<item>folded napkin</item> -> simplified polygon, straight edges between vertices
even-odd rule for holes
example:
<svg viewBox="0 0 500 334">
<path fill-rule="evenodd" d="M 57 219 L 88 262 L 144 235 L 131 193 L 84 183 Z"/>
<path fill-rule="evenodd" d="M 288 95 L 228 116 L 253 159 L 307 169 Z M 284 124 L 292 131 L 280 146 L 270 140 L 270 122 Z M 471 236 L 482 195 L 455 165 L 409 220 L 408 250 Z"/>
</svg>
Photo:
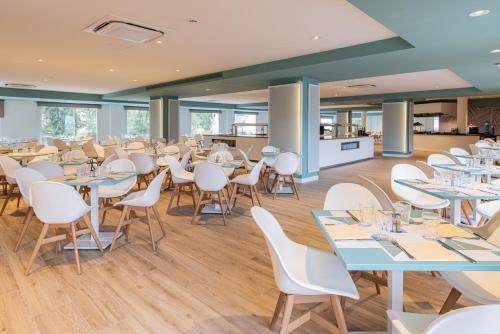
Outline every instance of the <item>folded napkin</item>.
<svg viewBox="0 0 500 334">
<path fill-rule="evenodd" d="M 361 212 L 358 210 L 348 210 L 348 211 L 353 217 L 359 221 L 361 221 Z M 381 211 L 376 211 L 376 216 L 377 218 L 386 216 L 383 214 L 385 213 L 379 212 Z"/>
<path fill-rule="evenodd" d="M 342 240 L 365 239 L 371 239 L 371 236 L 366 231 L 362 230 L 359 226 L 355 225 L 328 225 L 326 227 L 331 237 L 335 240 Z"/>
<path fill-rule="evenodd" d="M 440 224 L 439 229 L 439 236 L 445 238 L 476 238 L 476 236 L 466 231 L 451 224 Z"/>
<path fill-rule="evenodd" d="M 464 261 L 464 258 L 457 254 L 445 248 L 438 243 L 434 241 L 427 241 L 423 242 L 400 242 L 400 245 L 409 253 L 413 256 L 419 261 Z"/>
</svg>

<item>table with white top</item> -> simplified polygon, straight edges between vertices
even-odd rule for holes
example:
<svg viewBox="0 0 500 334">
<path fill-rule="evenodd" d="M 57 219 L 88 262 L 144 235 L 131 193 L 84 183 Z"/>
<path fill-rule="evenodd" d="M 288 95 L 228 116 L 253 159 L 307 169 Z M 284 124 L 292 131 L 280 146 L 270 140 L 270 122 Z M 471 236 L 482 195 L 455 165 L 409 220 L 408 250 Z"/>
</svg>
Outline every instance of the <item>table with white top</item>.
<svg viewBox="0 0 500 334">
<path fill-rule="evenodd" d="M 476 167 L 468 167 L 467 165 L 459 164 L 433 164 L 432 166 L 437 168 L 455 172 L 460 172 L 471 175 L 476 177 L 476 180 L 479 180 L 481 176 L 486 176 L 487 180 L 487 183 L 491 183 L 491 177 L 500 175 L 500 166 L 495 166 L 487 167 L 483 165 Z"/>
<path fill-rule="evenodd" d="M 377 230 L 373 227 L 361 227 L 352 212 L 340 211 L 313 210 L 312 214 L 335 254 L 343 261 L 347 271 L 388 271 L 388 309 L 399 311 L 403 311 L 403 275 L 405 271 L 500 271 L 500 248 L 451 224 L 441 224 L 440 228 L 441 236 L 446 237 L 440 240 L 446 245 L 434 240 L 428 240 L 423 238 L 424 231 L 421 217 L 413 216 L 411 224 L 402 226 L 403 233 L 386 233 L 387 240 L 377 241 L 372 236 Z M 389 320 L 387 333 L 396 333 Z M 402 249 L 413 255 L 417 259 L 411 259 Z M 394 246 L 393 240 L 399 244 Z M 470 258 L 473 262 L 469 261 L 466 257 Z"/>
<path fill-rule="evenodd" d="M 122 172 L 118 173 L 113 173 L 107 177 L 93 177 L 89 176 L 77 177 L 73 175 L 56 178 L 50 181 L 59 182 L 72 186 L 80 187 L 85 186 L 90 187 L 90 200 L 91 212 L 90 210 L 91 223 L 98 236 L 103 247 L 104 248 L 108 247 L 113 240 L 114 232 L 106 232 L 100 231 L 99 216 L 99 205 L 98 186 L 112 186 L 124 181 L 125 181 L 138 175 L 138 172 Z M 98 249 L 97 245 L 90 235 L 81 235 L 77 241 L 79 249 Z M 73 247 L 71 243 L 65 246 L 65 249 L 72 249 Z"/>
</svg>

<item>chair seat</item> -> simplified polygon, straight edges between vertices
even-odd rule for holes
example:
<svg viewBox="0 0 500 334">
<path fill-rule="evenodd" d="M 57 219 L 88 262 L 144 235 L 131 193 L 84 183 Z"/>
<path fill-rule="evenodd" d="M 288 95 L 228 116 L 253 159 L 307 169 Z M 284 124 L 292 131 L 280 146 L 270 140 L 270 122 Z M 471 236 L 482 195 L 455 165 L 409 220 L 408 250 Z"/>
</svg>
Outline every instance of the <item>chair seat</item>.
<svg viewBox="0 0 500 334">
<path fill-rule="evenodd" d="M 399 334 L 419 334 L 423 333 L 427 328 L 434 320 L 438 318 L 438 315 L 428 314 L 418 314 L 396 311 L 391 310 L 387 312 L 389 318 Z"/>
<path fill-rule="evenodd" d="M 298 295 L 321 295 L 330 294 L 349 297 L 355 299 L 359 299 L 359 294 L 353 281 L 350 275 L 345 269 L 343 262 L 334 254 L 315 248 L 295 243 L 290 255 L 284 261 L 291 261 L 287 265 L 291 272 L 293 277 L 300 280 L 301 286 L 297 285 L 290 291 L 282 291 L 286 293 Z"/>
<path fill-rule="evenodd" d="M 425 209 L 439 209 L 444 208 L 449 206 L 450 204 L 449 200 L 441 199 L 438 198 L 430 195 L 424 194 L 422 194 L 416 198 L 408 201 L 414 206 L 418 208 Z"/>
<path fill-rule="evenodd" d="M 166 160 L 162 159 L 157 159 L 156 163 L 158 167 L 166 167 L 168 166 L 168 162 Z"/>
<path fill-rule="evenodd" d="M 237 176 L 229 182 L 244 185 L 254 185 L 255 182 L 252 182 L 251 177 L 250 179 L 250 174 L 243 174 Z"/>
<path fill-rule="evenodd" d="M 178 175 L 172 175 L 172 179 L 174 183 L 179 184 L 183 184 L 190 183 L 194 182 L 194 174 L 186 171 Z"/>
<path fill-rule="evenodd" d="M 496 200 L 492 201 L 484 202 L 477 206 L 476 211 L 482 216 L 488 219 L 490 219 L 500 208 L 500 200 Z"/>
<path fill-rule="evenodd" d="M 497 283 L 500 281 L 500 272 L 441 272 L 442 276 L 455 288 L 468 298 L 473 300 L 478 303 L 485 305 L 486 304 L 495 304 L 500 303 L 500 284 Z"/>
<path fill-rule="evenodd" d="M 123 205 L 139 207 L 148 207 L 155 203 L 150 203 L 146 201 L 145 201 L 143 197 L 146 192 L 146 190 L 141 190 L 128 195 L 122 200 L 114 204 L 116 206 Z"/>
<path fill-rule="evenodd" d="M 116 189 L 103 186 L 98 188 L 98 196 L 101 198 L 114 198 L 126 195 L 128 191 L 121 189 Z"/>
</svg>

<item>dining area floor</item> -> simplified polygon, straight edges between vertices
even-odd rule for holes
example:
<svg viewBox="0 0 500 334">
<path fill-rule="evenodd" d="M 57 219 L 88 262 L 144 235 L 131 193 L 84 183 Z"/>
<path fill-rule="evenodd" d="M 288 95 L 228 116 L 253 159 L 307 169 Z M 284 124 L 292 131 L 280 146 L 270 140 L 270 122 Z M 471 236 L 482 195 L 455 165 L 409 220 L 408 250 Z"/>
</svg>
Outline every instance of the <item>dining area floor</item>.
<svg viewBox="0 0 500 334">
<path fill-rule="evenodd" d="M 5 333 L 271 333 L 268 327 L 279 292 L 276 286 L 265 240 L 250 215 L 251 202 L 247 199 L 239 199 L 236 206 L 226 218 L 227 225 L 223 226 L 219 215 L 204 215 L 198 224 L 190 224 L 194 206 L 190 197 L 181 195 L 180 204 L 167 211 L 172 190 L 162 192 L 158 207 L 167 235 L 158 242 L 158 251 L 152 252 L 148 230 L 140 226 L 132 226 L 128 243 L 122 237 L 111 253 L 86 250 L 80 252 L 82 275 L 75 273 L 72 251 L 58 251 L 52 246 L 42 248 L 31 275 L 24 276 L 25 268 L 41 226 L 34 226 L 29 232 L 21 249 L 16 254 L 13 250 L 22 226 L 24 207 L 17 209 L 14 201 L 10 202 L 0 220 L 0 332 Z M 288 236 L 296 242 L 332 251 L 311 214 L 311 210 L 323 207 L 324 196 L 331 186 L 363 175 L 381 186 L 392 198 L 396 198 L 390 188 L 390 169 L 397 163 L 413 163 L 425 154 L 416 153 L 415 157 L 407 159 L 383 158 L 378 153 L 372 160 L 320 171 L 320 181 L 299 185 L 300 201 L 289 195 L 280 195 L 275 199 L 261 191 L 262 206 L 270 211 L 279 221 Z M 386 330 L 387 289 L 381 286 L 379 295 L 372 282 L 360 278 L 356 283 L 360 294 L 359 301 L 347 299 L 344 311 L 348 329 L 352 331 Z M 438 313 L 451 288 L 439 275 L 428 272 L 411 272 L 404 275 L 404 305 L 406 311 L 420 313 Z M 294 333 L 327 333 L 324 329 L 313 322 L 308 322 Z M 120 214 L 118 210 L 110 210 L 103 230 L 113 231 Z M 331 309 L 324 309 L 325 319 L 335 322 Z M 463 296 L 458 302 L 462 305 L 474 305 Z M 159 226 L 155 224 L 153 233 L 160 236 Z"/>
</svg>

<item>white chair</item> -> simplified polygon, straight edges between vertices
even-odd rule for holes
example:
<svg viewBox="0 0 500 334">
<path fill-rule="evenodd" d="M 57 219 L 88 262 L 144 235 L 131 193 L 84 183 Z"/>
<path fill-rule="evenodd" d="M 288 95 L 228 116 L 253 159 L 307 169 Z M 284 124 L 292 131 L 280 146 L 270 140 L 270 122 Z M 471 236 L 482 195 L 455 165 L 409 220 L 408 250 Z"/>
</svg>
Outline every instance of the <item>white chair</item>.
<svg viewBox="0 0 500 334">
<path fill-rule="evenodd" d="M 479 149 L 474 145 L 476 144 L 469 144 L 469 148 L 471 152 L 471 155 L 478 155 L 479 153 Z"/>
<path fill-rule="evenodd" d="M 381 206 L 383 211 L 384 210 L 390 211 L 394 210 L 394 205 L 391 199 L 383 189 L 369 178 L 365 176 L 358 175 L 359 180 L 361 185 L 368 189 L 377 199 Z"/>
<path fill-rule="evenodd" d="M 227 143 L 214 143 L 211 148 L 211 152 L 215 152 L 224 151 L 228 151 L 229 146 L 228 145 Z"/>
<path fill-rule="evenodd" d="M 120 199 L 124 196 L 128 194 L 135 185 L 137 181 L 137 177 L 135 176 L 124 181 L 118 183 L 114 185 L 106 186 L 98 186 L 98 195 L 101 200 L 102 212 L 103 212 L 102 219 L 101 223 L 104 224 L 107 210 L 114 208 L 110 204 L 112 200 L 117 198 Z M 112 161 L 108 164 L 110 167 L 112 173 L 129 172 L 134 172 L 136 171 L 134 163 L 130 160 L 124 159 L 119 159 Z"/>
<path fill-rule="evenodd" d="M 104 147 L 100 146 L 102 145 L 96 144 L 95 143 L 93 144 L 95 152 L 97 153 L 97 157 L 96 158 L 101 161 L 103 161 L 105 158 L 105 152 Z"/>
<path fill-rule="evenodd" d="M 136 142 L 132 142 L 127 145 L 127 149 L 137 151 L 141 151 L 142 153 L 145 147 L 144 143 L 139 141 L 134 141 Z"/>
<path fill-rule="evenodd" d="M 265 146 L 261 149 L 261 153 L 267 154 L 265 153 L 274 154 L 278 154 L 280 153 L 280 149 L 276 147 L 272 146 Z"/>
<path fill-rule="evenodd" d="M 432 166 L 434 165 L 441 164 L 455 164 L 458 162 L 445 154 L 430 154 L 427 159 L 427 163 Z"/>
<path fill-rule="evenodd" d="M 166 154 L 172 156 L 178 160 L 180 156 L 180 151 L 178 146 L 174 145 L 168 145 L 161 151 Z"/>
<path fill-rule="evenodd" d="M 264 157 L 266 166 L 263 172 L 262 177 L 263 183 L 266 176 L 267 174 L 267 182 L 265 182 L 265 187 L 267 191 L 267 185 L 269 182 L 271 171 L 273 167 L 276 160 L 277 155 L 280 153 L 280 149 L 276 147 L 272 146 L 264 146 L 261 150 L 261 155 L 266 156 Z"/>
<path fill-rule="evenodd" d="M 177 144 L 177 145 L 179 149 L 179 153 L 180 157 L 183 157 L 187 152 L 191 152 L 191 148 L 185 144 L 183 143 L 182 143 Z"/>
<path fill-rule="evenodd" d="M 37 154 L 47 154 L 45 155 L 40 155 L 33 158 L 30 162 L 42 161 L 45 160 L 49 159 L 49 156 L 53 155 L 57 155 L 59 151 L 57 147 L 55 146 L 45 146 L 38 151 Z"/>
<path fill-rule="evenodd" d="M 85 154 L 83 150 L 78 149 L 76 150 L 68 151 L 62 155 L 62 160 L 65 161 L 76 161 L 87 160 L 88 158 L 86 154 Z"/>
<path fill-rule="evenodd" d="M 478 205 L 477 204 L 476 211 L 485 219 L 490 219 L 499 209 L 500 211 L 500 200 L 495 200 L 491 201 L 483 202 Z"/>
<path fill-rule="evenodd" d="M 115 149 L 114 147 L 114 151 L 117 156 L 118 159 L 128 159 L 129 155 L 128 154 L 124 149 L 120 147 L 116 147 Z"/>
<path fill-rule="evenodd" d="M 439 272 L 453 287 L 441 309 L 439 314 L 444 314 L 453 308 L 461 295 L 463 295 L 477 303 L 482 304 L 500 304 L 500 277 L 500 272 L 486 272 L 471 271 L 467 272 Z M 468 230 L 484 238 L 493 245 L 500 246 L 500 211 L 497 211 L 486 224 L 476 227 L 468 225 L 464 226 Z"/>
<path fill-rule="evenodd" d="M 244 163 L 245 169 L 249 172 L 251 171 L 256 164 L 256 163 L 253 162 L 249 160 L 248 156 L 245 152 L 240 149 L 238 149 L 238 151 Z"/>
<path fill-rule="evenodd" d="M 116 228 L 112 243 L 110 247 L 111 252 L 117 240 L 121 233 L 121 228 L 126 227 L 125 234 L 127 241 L 128 239 L 130 225 L 140 220 L 147 223 L 151 239 L 153 251 L 157 251 L 157 242 L 165 236 L 165 232 L 161 221 L 159 212 L 156 207 L 156 205 L 160 198 L 161 186 L 164 180 L 167 170 L 164 170 L 155 177 L 148 186 L 146 190 L 135 192 L 130 194 L 125 198 L 119 202 L 114 204 L 114 206 L 122 206 L 123 208 L 120 220 Z M 151 223 L 151 211 L 152 211 L 161 229 L 163 235 L 159 240 L 155 240 Z M 145 213 L 145 217 L 134 217 L 130 218 L 130 210 L 135 210 L 137 209 L 143 209 Z"/>
<path fill-rule="evenodd" d="M 437 170 L 425 161 L 417 160 L 415 163 L 416 166 L 426 175 L 428 179 L 430 179 L 434 178 L 434 173 L 439 170 Z"/>
<path fill-rule="evenodd" d="M 481 140 L 477 142 L 473 145 L 479 149 L 486 148 L 490 148 L 491 146 L 491 145 L 488 141 L 482 140 Z"/>
<path fill-rule="evenodd" d="M 251 144 L 248 148 L 245 153 L 247 157 L 249 157 L 251 152 L 255 146 L 255 144 Z"/>
<path fill-rule="evenodd" d="M 134 163 L 136 171 L 139 173 L 137 183 L 139 191 L 140 189 L 141 183 L 145 183 L 147 188 L 149 184 L 149 180 L 150 176 L 154 175 L 156 171 L 157 167 L 153 159 L 148 155 L 144 153 L 130 153 L 130 160 Z"/>
<path fill-rule="evenodd" d="M 469 152 L 464 149 L 457 147 L 453 147 L 449 149 L 449 153 L 455 156 L 468 156 L 470 155 Z M 462 164 L 466 164 L 468 159 L 466 158 L 461 157 L 457 157 L 457 158 Z"/>
<path fill-rule="evenodd" d="M 496 143 L 496 141 L 492 138 L 484 138 L 484 140 L 482 141 L 489 143 L 491 145 L 497 144 Z"/>
<path fill-rule="evenodd" d="M 92 141 L 93 140 L 89 140 L 82 145 L 82 150 L 84 151 L 85 155 L 89 157 L 90 158 L 97 158 L 98 156 L 98 154 L 96 150 Z"/>
<path fill-rule="evenodd" d="M 479 306 L 469 307 L 453 311 L 441 316 L 430 314 L 417 314 L 390 310 L 387 312 L 389 319 L 396 330 L 400 334 L 490 334 L 497 333 L 500 326 L 500 305 Z"/>
<path fill-rule="evenodd" d="M 43 223 L 43 227 L 32 254 L 26 269 L 26 275 L 29 275 L 34 261 L 42 245 L 53 242 L 66 240 L 70 236 L 73 244 L 78 274 L 81 273 L 78 249 L 77 237 L 84 234 L 91 234 L 100 251 L 104 252 L 97 235 L 90 222 L 88 215 L 90 208 L 75 189 L 67 185 L 60 183 L 45 181 L 39 181 L 31 183 L 30 192 L 31 203 L 36 217 Z M 48 229 L 52 226 L 60 228 L 62 224 L 71 230 L 70 234 L 65 233 L 46 238 Z M 77 231 L 76 226 L 82 217 L 87 228 L 83 229 Z"/>
<path fill-rule="evenodd" d="M 33 216 L 33 210 L 31 202 L 30 191 L 30 187 L 33 182 L 40 181 L 45 181 L 46 179 L 42 174 L 35 170 L 30 168 L 18 168 L 15 173 L 16 177 L 16 181 L 18 185 L 19 189 L 25 203 L 28 208 L 23 221 L 23 228 L 16 244 L 14 251 L 17 252 L 25 235 L 30 223 Z"/>
<path fill-rule="evenodd" d="M 244 196 L 250 197 L 253 207 L 255 204 L 254 199 L 254 195 L 255 195 L 258 205 L 261 206 L 261 202 L 258 194 L 258 190 L 256 189 L 256 185 L 259 181 L 260 173 L 264 163 L 262 158 L 252 169 L 249 174 L 244 174 L 238 175 L 230 181 L 233 186 L 230 202 L 234 208 L 237 198 Z M 249 193 L 245 193 L 245 187 L 248 187 Z M 238 194 L 238 190 L 243 191 Z"/>
<path fill-rule="evenodd" d="M 450 202 L 421 192 L 395 182 L 395 180 L 399 179 L 403 180 L 408 179 L 418 179 L 427 181 L 428 179 L 424 172 L 415 166 L 407 164 L 396 164 L 391 170 L 391 189 L 396 195 L 409 202 L 414 206 L 421 209 L 441 209 L 450 205 Z"/>
<path fill-rule="evenodd" d="M 251 213 L 254 220 L 264 235 L 271 258 L 275 281 L 280 291 L 280 294 L 273 317 L 270 324 L 270 329 L 274 330 L 281 311 L 284 309 L 281 333 L 289 333 L 309 319 L 314 320 L 318 319 L 318 324 L 322 325 L 326 323 L 330 324 L 318 314 L 310 314 L 309 312 L 315 312 L 315 308 L 311 310 L 306 314 L 299 317 L 294 321 L 290 322 L 292 311 L 294 304 L 318 302 L 330 302 L 334 311 L 338 329 L 340 333 L 347 334 L 347 329 L 339 296 L 348 298 L 359 299 L 359 294 L 350 275 L 345 268 L 343 262 L 334 254 L 300 244 L 289 239 L 283 231 L 278 222 L 268 211 L 259 207 L 252 207 Z"/>
<path fill-rule="evenodd" d="M 180 162 L 180 164 L 184 170 L 187 166 L 191 158 L 191 151 L 187 151 L 183 156 Z"/>
<path fill-rule="evenodd" d="M 52 144 L 60 151 L 62 151 L 70 148 L 65 142 L 60 139 L 56 138 L 55 137 L 52 141 Z"/>
<path fill-rule="evenodd" d="M 275 162 L 273 166 L 274 178 L 273 184 L 271 188 L 271 193 L 273 193 L 273 199 L 275 199 L 277 190 L 279 189 L 281 183 L 290 185 L 294 194 L 295 194 L 298 200 L 300 200 L 299 194 L 293 174 L 298 170 L 298 158 L 296 154 L 292 152 L 288 152 L 286 153 L 282 153 L 278 155 Z"/>
<path fill-rule="evenodd" d="M 196 205 L 194 179 L 193 173 L 186 171 L 181 165 L 177 159 L 171 156 L 166 156 L 171 175 L 172 182 L 175 186 L 170 199 L 169 205 L 167 211 L 171 209 L 174 197 L 177 195 L 177 207 L 179 204 L 181 192 L 188 193 L 192 198 L 194 207 Z"/>
<path fill-rule="evenodd" d="M 42 174 L 48 180 L 64 176 L 65 175 L 64 170 L 59 164 L 49 161 L 37 161 L 35 162 L 30 162 L 27 167 L 35 170 Z"/>
<path fill-rule="evenodd" d="M 7 195 L 5 199 L 1 210 L 0 211 L 0 216 L 2 215 L 5 209 L 8 202 L 13 195 L 14 194 L 14 190 L 17 186 L 15 177 L 15 173 L 17 169 L 21 168 L 21 165 L 15 160 L 9 157 L 5 156 L 0 156 L 0 166 L 3 171 L 5 175 L 5 179 L 9 187 Z M 19 202 L 22 195 L 18 194 L 17 203 L 17 207 L 19 207 Z"/>
<path fill-rule="evenodd" d="M 222 167 L 216 164 L 208 162 L 205 162 L 196 164 L 194 171 L 194 181 L 200 192 L 199 198 L 195 208 L 192 220 L 192 223 L 196 223 L 196 218 L 198 211 L 202 209 L 202 206 L 215 202 L 214 196 L 216 196 L 220 209 L 224 225 L 226 225 L 226 220 L 225 218 L 226 210 L 230 208 L 229 197 L 227 193 L 226 195 L 225 189 L 228 184 L 228 179 Z M 224 207 L 224 203 L 226 204 L 226 208 Z"/>
<path fill-rule="evenodd" d="M 354 183 L 339 183 L 332 186 L 328 191 L 325 197 L 323 210 L 359 210 L 360 206 L 360 203 L 369 204 L 376 210 L 383 210 L 383 208 L 376 196 L 372 192 L 362 185 Z"/>
<path fill-rule="evenodd" d="M 111 162 L 118 159 L 117 155 L 114 153 L 106 157 L 106 159 L 102 162 L 101 167 L 105 167 Z"/>
</svg>

